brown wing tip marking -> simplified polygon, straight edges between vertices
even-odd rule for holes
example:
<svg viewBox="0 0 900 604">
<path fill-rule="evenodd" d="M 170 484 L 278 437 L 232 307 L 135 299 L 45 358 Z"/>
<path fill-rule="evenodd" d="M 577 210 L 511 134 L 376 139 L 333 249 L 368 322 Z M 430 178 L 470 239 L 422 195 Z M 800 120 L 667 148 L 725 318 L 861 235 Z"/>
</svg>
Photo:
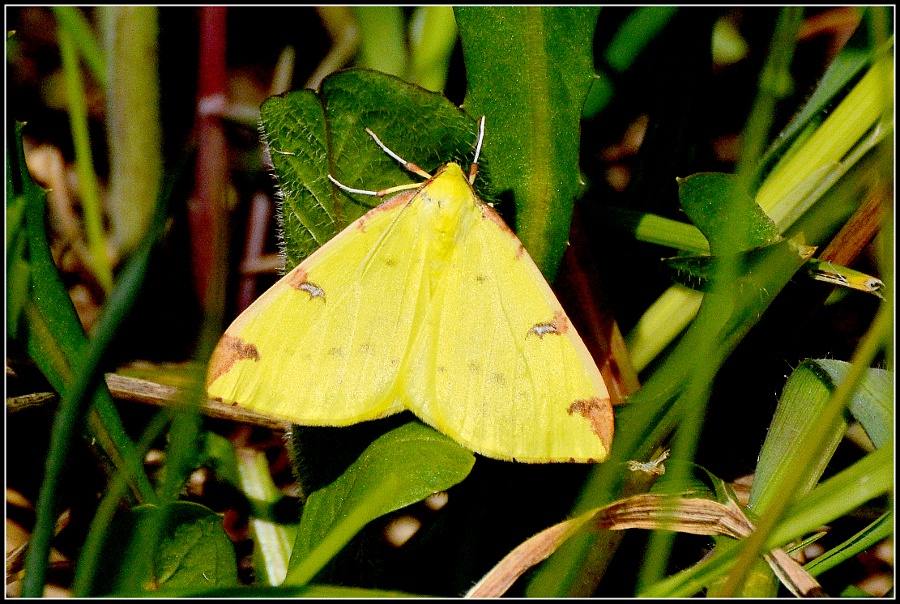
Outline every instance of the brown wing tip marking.
<svg viewBox="0 0 900 604">
<path fill-rule="evenodd" d="M 325 293 L 323 289 L 314 283 L 308 281 L 308 274 L 303 269 L 297 269 L 289 274 L 286 278 L 287 284 L 298 290 L 307 292 L 311 299 L 316 298 L 322 298 L 323 302 L 325 299 Z"/>
<path fill-rule="evenodd" d="M 607 452 L 610 450 L 612 440 L 614 423 L 614 417 L 610 400 L 595 397 L 585 400 L 579 400 L 574 402 L 567 410 L 570 415 L 577 413 L 589 421 L 591 425 L 591 430 L 599 437 Z"/>
<path fill-rule="evenodd" d="M 244 359 L 251 359 L 255 361 L 259 361 L 260 357 L 258 350 L 255 345 L 245 342 L 239 338 L 225 334 L 222 338 L 214 351 L 210 360 L 207 377 L 207 387 L 211 384 L 219 377 L 228 372 L 237 361 Z"/>
<path fill-rule="evenodd" d="M 517 259 L 527 255 L 527 251 L 515 233 L 506 223 L 503 219 L 492 207 L 482 202 L 481 204 L 482 218 L 487 218 L 494 222 L 503 231 L 513 238 L 517 244 L 515 255 Z"/>
<path fill-rule="evenodd" d="M 529 330 L 528 335 L 534 334 L 541 338 L 548 334 L 560 335 L 564 333 L 568 330 L 568 319 L 562 311 L 555 311 L 553 318 L 550 322 L 536 324 Z"/>
<path fill-rule="evenodd" d="M 484 203 L 481 204 L 482 217 L 492 220 L 495 223 L 505 232 L 514 237 L 516 237 L 515 233 L 510 228 L 499 214 L 490 206 Z"/>
</svg>

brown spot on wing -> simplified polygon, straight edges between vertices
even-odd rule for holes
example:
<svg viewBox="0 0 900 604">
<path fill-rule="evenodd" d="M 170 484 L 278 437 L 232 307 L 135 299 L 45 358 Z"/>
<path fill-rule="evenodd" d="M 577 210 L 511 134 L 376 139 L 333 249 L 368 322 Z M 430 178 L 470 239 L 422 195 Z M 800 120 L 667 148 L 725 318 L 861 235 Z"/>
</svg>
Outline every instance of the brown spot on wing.
<svg viewBox="0 0 900 604">
<path fill-rule="evenodd" d="M 322 298 L 323 302 L 325 299 L 325 293 L 323 289 L 314 283 L 308 281 L 308 273 L 300 267 L 298 267 L 290 272 L 285 278 L 286 283 L 297 290 L 304 291 L 310 296 L 310 299 L 317 298 Z"/>
<path fill-rule="evenodd" d="M 209 363 L 207 377 L 207 387 L 219 377 L 228 372 L 237 361 L 245 359 L 251 359 L 258 362 L 260 358 L 258 350 L 255 345 L 245 342 L 239 338 L 225 334 L 219 342 L 212 355 Z"/>
<path fill-rule="evenodd" d="M 303 284 L 308 282 L 308 273 L 300 266 L 299 266 L 286 275 L 285 280 L 289 285 L 297 289 Z"/>
<path fill-rule="evenodd" d="M 580 415 L 589 421 L 591 425 L 591 430 L 599 437 L 608 453 L 610 450 L 613 434 L 614 422 L 614 416 L 610 400 L 595 397 L 585 400 L 579 400 L 574 402 L 567 410 L 570 415 L 576 413 Z"/>
<path fill-rule="evenodd" d="M 552 321 L 545 323 L 540 323 L 535 325 L 529 330 L 528 335 L 535 334 L 541 338 L 545 335 L 550 334 L 560 335 L 564 333 L 568 330 L 568 319 L 562 311 L 555 311 Z"/>
</svg>

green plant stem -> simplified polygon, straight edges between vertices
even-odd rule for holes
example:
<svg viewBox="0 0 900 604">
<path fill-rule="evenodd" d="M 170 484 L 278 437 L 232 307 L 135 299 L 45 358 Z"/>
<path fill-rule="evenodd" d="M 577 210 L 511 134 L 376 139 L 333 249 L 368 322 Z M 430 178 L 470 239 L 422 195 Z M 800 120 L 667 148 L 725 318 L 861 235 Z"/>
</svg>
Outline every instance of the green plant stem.
<svg viewBox="0 0 900 604">
<path fill-rule="evenodd" d="M 105 88 L 107 87 L 107 71 L 106 58 L 89 22 L 80 9 L 70 6 L 54 6 L 53 12 L 59 26 L 66 29 L 70 34 L 72 39 L 94 78 Z"/>
<path fill-rule="evenodd" d="M 698 359 L 704 359 L 689 378 L 679 404 L 681 411 L 677 416 L 677 428 L 672 448 L 674 458 L 688 462 L 693 461 L 714 378 L 728 354 L 716 354 L 715 331 L 711 331 L 708 338 L 695 349 Z M 638 590 L 662 578 L 671 553 L 671 544 L 675 536 L 675 532 L 659 530 L 652 533 L 645 558 L 638 577 Z M 700 313 L 727 316 L 734 306 L 720 294 L 705 295 Z M 691 467 L 690 463 L 672 464 L 673 484 L 687 484 L 690 477 Z"/>
<path fill-rule="evenodd" d="M 358 66 L 372 69 L 400 77 L 406 74 L 408 62 L 407 35 L 401 8 L 396 6 L 357 6 L 352 9 L 359 27 L 360 39 L 358 54 L 356 63 Z"/>
<path fill-rule="evenodd" d="M 744 129 L 743 149 L 735 171 L 744 183 L 752 176 L 768 138 L 776 103 L 790 91 L 791 83 L 790 65 L 796 45 L 797 35 L 803 16 L 803 7 L 786 7 L 781 9 L 766 62 L 760 75 L 758 93 Z"/>
<path fill-rule="evenodd" d="M 446 83 L 451 55 L 458 38 L 455 18 L 451 6 L 422 6 L 416 8 L 409 25 L 410 51 L 410 60 L 408 68 L 408 80 L 432 91 L 442 91 Z"/>
<path fill-rule="evenodd" d="M 125 267 L 115 288 L 111 293 L 96 325 L 95 335 L 88 343 L 74 366 L 71 386 L 63 394 L 55 417 L 42 481 L 36 506 L 36 521 L 26 560 L 22 592 L 22 597 L 40 597 L 43 592 L 51 539 L 55 528 L 59 480 L 66 466 L 67 456 L 74 433 L 85 416 L 93 397 L 86 396 L 97 389 L 101 366 L 106 351 L 133 305 L 147 271 L 153 249 L 165 232 L 168 201 L 172 192 L 170 187 L 160 199 L 152 225 L 141 245 Z M 27 211 L 28 228 L 35 231 L 30 238 L 42 237 L 44 230 L 43 212 L 44 208 L 43 197 L 30 196 Z"/>
<path fill-rule="evenodd" d="M 254 556 L 257 582 L 276 586 L 283 582 L 287 573 L 295 531 L 264 517 L 262 513 L 253 513 L 250 522 L 254 545 Z M 248 448 L 236 449 L 237 470 L 242 490 L 251 500 L 255 506 L 263 504 L 270 509 L 283 495 L 273 482 L 268 461 L 264 452 Z"/>
<path fill-rule="evenodd" d="M 99 283 L 108 294 L 113 288 L 112 268 L 107 255 L 100 190 L 93 164 L 88 125 L 88 116 L 86 96 L 75 43 L 71 33 L 64 27 L 59 27 L 57 31 L 66 85 L 71 128 L 75 150 L 76 166 L 89 250 L 92 264 L 91 268 Z"/>
<path fill-rule="evenodd" d="M 57 494 L 60 478 L 65 468 L 73 436 L 85 416 L 92 398 L 88 396 L 94 390 L 104 355 L 133 304 L 144 276 L 150 253 L 150 246 L 146 246 L 143 254 L 137 254 L 122 273 L 118 287 L 113 290 L 97 324 L 96 331 L 75 369 L 72 385 L 62 396 L 51 434 L 50 444 L 45 466 L 45 473 L 39 493 L 36 508 L 36 522 L 26 561 L 26 569 L 22 593 L 23 597 L 38 597 L 42 595 L 50 544 L 56 522 Z M 42 218 L 42 204 L 28 218 Z"/>
<path fill-rule="evenodd" d="M 715 283 L 709 294 L 705 295 L 699 311 L 697 323 L 709 326 L 699 334 L 697 345 L 692 347 L 697 359 L 702 360 L 688 375 L 684 390 L 676 404 L 681 410 L 677 415 L 678 426 L 672 449 L 675 458 L 687 462 L 693 461 L 714 378 L 729 355 L 731 348 L 719 347 L 720 334 L 728 334 L 715 319 L 728 318 L 728 322 L 734 322 L 732 316 L 741 306 L 732 284 L 738 281 L 739 267 L 736 255 L 723 253 L 723 239 L 727 242 L 747 240 L 750 225 L 737 220 L 725 222 L 722 232 L 715 237 L 710 236 L 710 246 L 714 252 L 721 255 L 714 267 Z M 639 588 L 662 577 L 671 551 L 672 533 L 656 531 L 651 538 L 649 553 L 639 575 Z M 691 471 L 689 463 L 674 464 L 671 476 L 675 485 L 688 483 Z M 739 216 L 739 196 L 733 195 L 720 200 L 719 209 L 724 215 Z M 683 198 L 682 204 L 695 221 L 696 203 Z M 705 232 L 711 232 L 711 228 L 707 226 Z"/>
<path fill-rule="evenodd" d="M 159 103 L 159 82 L 157 64 L 157 8 L 149 6 L 101 7 L 105 14 L 107 46 L 109 53 L 109 85 L 107 89 L 107 133 L 110 163 L 109 186 L 109 215 L 112 233 L 122 255 L 130 253 L 140 242 L 150 223 L 158 196 L 162 173 L 162 140 Z"/>
<path fill-rule="evenodd" d="M 106 532 L 127 489 L 129 476 L 127 471 L 119 471 L 108 487 L 91 522 L 89 530 L 79 556 L 72 585 L 72 592 L 75 597 L 89 597 L 93 580 L 98 569 L 98 564 L 106 539 L 110 537 Z M 159 412 L 153 417 L 136 446 L 138 453 L 143 456 L 170 421 L 169 413 Z"/>
<path fill-rule="evenodd" d="M 709 243 L 697 227 L 691 224 L 649 213 L 643 213 L 616 207 L 603 207 L 602 211 L 610 220 L 615 227 L 631 232 L 636 240 L 674 248 L 684 251 L 700 254 L 709 254 Z"/>
</svg>

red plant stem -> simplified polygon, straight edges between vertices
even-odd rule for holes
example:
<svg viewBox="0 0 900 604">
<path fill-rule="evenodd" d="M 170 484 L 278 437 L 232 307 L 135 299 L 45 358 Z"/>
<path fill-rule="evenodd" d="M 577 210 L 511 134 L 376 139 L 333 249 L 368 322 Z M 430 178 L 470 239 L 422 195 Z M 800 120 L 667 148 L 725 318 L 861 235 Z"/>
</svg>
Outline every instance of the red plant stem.
<svg viewBox="0 0 900 604">
<path fill-rule="evenodd" d="M 198 147 L 195 176 L 195 190 L 188 207 L 195 291 L 204 309 L 211 310 L 216 306 L 217 296 L 222 297 L 221 285 L 216 277 L 223 272 L 224 244 L 224 207 L 227 171 L 226 142 L 219 115 L 226 105 L 226 7 L 205 7 L 200 10 L 200 36 L 197 119 L 196 127 Z"/>
<path fill-rule="evenodd" d="M 883 187 L 873 189 L 865 200 L 819 256 L 819 260 L 825 260 L 838 264 L 848 266 L 860 255 L 880 230 L 885 213 L 885 200 L 887 193 Z"/>
</svg>

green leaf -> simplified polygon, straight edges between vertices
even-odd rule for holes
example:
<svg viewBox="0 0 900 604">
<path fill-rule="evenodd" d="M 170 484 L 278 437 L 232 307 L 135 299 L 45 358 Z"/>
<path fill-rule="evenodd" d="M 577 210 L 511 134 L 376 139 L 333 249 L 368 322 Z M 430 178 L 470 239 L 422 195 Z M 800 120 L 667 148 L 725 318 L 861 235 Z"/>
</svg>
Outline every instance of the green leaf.
<svg viewBox="0 0 900 604">
<path fill-rule="evenodd" d="M 782 230 L 789 228 L 796 218 L 821 196 L 822 192 L 851 165 L 860 160 L 871 146 L 893 128 L 893 121 L 888 119 L 873 130 L 874 126 L 891 114 L 894 66 L 890 48 L 878 61 L 874 62 L 865 74 L 851 89 L 836 108 L 830 111 L 824 122 L 810 133 L 808 137 L 798 139 L 787 154 L 769 174 L 759 188 L 755 197 L 758 203 Z"/>
<path fill-rule="evenodd" d="M 628 70 L 644 50 L 659 34 L 677 13 L 679 7 L 667 6 L 645 6 L 636 8 L 624 21 L 603 53 L 603 58 L 607 65 L 614 73 L 619 74 Z M 603 109 L 613 97 L 615 90 L 615 80 L 598 66 L 597 78 L 593 82 L 585 102 L 583 117 L 587 119 L 593 117 Z"/>
<path fill-rule="evenodd" d="M 394 152 L 429 172 L 451 160 L 466 166 L 472 161 L 477 137 L 477 123 L 439 93 L 433 93 L 378 72 L 356 69 L 336 73 L 323 80 L 319 93 L 305 90 L 270 98 L 261 106 L 261 122 L 282 196 L 280 216 L 288 271 L 354 220 L 379 203 L 375 198 L 344 193 L 327 179 L 329 173 L 346 186 L 375 191 L 418 180 L 380 149 L 364 129 L 369 128 Z M 487 202 L 488 162 L 486 157 L 479 162 L 479 176 L 474 186 L 482 199 Z"/>
<path fill-rule="evenodd" d="M 150 232 L 138 250 L 128 261 L 97 322 L 93 337 L 89 342 L 82 342 L 82 354 L 67 359 L 71 365 L 71 378 L 61 393 L 61 400 L 53 425 L 44 478 L 39 493 L 36 508 L 37 517 L 32 540 L 29 546 L 22 592 L 24 597 L 37 597 L 42 595 L 50 543 L 57 517 L 57 494 L 60 477 L 66 465 L 71 439 L 87 417 L 105 452 L 118 467 L 134 478 L 136 494 L 152 501 L 155 497 L 133 444 L 124 433 L 101 376 L 101 364 L 124 319 L 132 308 L 141 286 L 153 250 L 165 231 L 166 203 L 171 195 L 171 189 L 162 198 Z M 36 265 L 40 262 L 42 269 L 31 274 L 46 279 L 50 287 L 62 287 L 50 254 L 44 224 L 44 201 L 42 196 L 28 206 L 29 255 Z M 86 340 L 77 319 L 74 324 L 56 326 L 65 330 L 65 337 Z M 36 304 L 47 305 L 53 296 L 37 286 L 33 295 Z M 20 143 L 17 139 L 23 182 L 29 182 Z M 62 288 L 62 310 L 72 313 L 70 301 Z M 91 403 L 96 403 L 96 416 L 90 411 Z M 61 309 L 49 307 L 48 315 Z M 53 336 L 52 328 L 46 332 Z"/>
<path fill-rule="evenodd" d="M 875 497 L 891 492 L 893 488 L 893 465 L 894 457 L 892 448 L 885 447 L 867 455 L 851 466 L 823 482 L 807 494 L 794 502 L 787 510 L 784 517 L 766 541 L 767 546 L 775 547 L 782 545 L 835 520 Z"/>
<path fill-rule="evenodd" d="M 75 150 L 76 165 L 83 218 L 90 259 L 89 267 L 105 291 L 110 292 L 113 286 L 113 273 L 106 249 L 106 236 L 103 225 L 103 218 L 99 183 L 94 168 L 88 123 L 88 107 L 84 79 L 80 66 L 75 35 L 67 27 L 58 27 L 57 32 L 64 77 L 72 137 Z"/>
<path fill-rule="evenodd" d="M 312 493 L 332 483 L 351 466 L 374 440 L 383 434 L 409 421 L 412 415 L 409 411 L 379 419 L 340 427 L 292 425 L 288 437 L 288 452 L 294 474 L 297 478 L 300 489 L 300 496 L 303 501 Z"/>
<path fill-rule="evenodd" d="M 240 481 L 237 457 L 232 441 L 211 431 L 206 431 L 200 436 L 203 440 L 203 447 L 201 464 L 210 467 L 215 473 L 217 477 L 226 481 L 237 488 L 240 488 Z"/>
<path fill-rule="evenodd" d="M 824 384 L 812 361 L 804 361 L 792 373 L 785 385 L 777 408 L 762 448 L 756 468 L 754 483 L 751 490 L 749 507 L 754 510 L 764 510 L 772 498 L 780 495 L 771 487 L 777 487 L 778 481 L 773 479 L 795 463 L 798 443 L 807 442 L 810 432 L 822 429 L 817 420 L 833 393 L 829 383 Z M 841 439 L 846 428 L 846 422 L 834 426 L 824 449 L 817 453 L 815 469 L 806 477 L 806 481 L 798 486 L 798 495 L 806 493 L 817 483 Z"/>
<path fill-rule="evenodd" d="M 295 586 L 307 583 L 325 563 L 367 523 L 383 515 L 423 499 L 434 493 L 447 489 L 463 480 L 474 466 L 474 455 L 448 438 L 416 421 L 411 421 L 377 438 L 350 468 L 331 484 L 309 496 L 303 512 L 292 554 L 286 584 Z"/>
<path fill-rule="evenodd" d="M 774 224 L 741 185 L 739 180 L 735 175 L 720 173 L 698 173 L 679 180 L 679 196 L 683 209 L 693 223 L 709 241 L 711 253 L 715 255 L 734 254 L 774 242 L 779 239 L 779 234 Z"/>
<path fill-rule="evenodd" d="M 849 406 L 850 412 L 861 424 L 876 447 L 880 448 L 891 443 L 893 439 L 894 409 L 894 384 L 892 372 L 870 367 L 866 372 L 859 386 L 850 399 Z M 834 359 L 820 359 L 811 362 L 826 375 L 832 392 L 841 384 L 850 370 L 850 363 Z"/>
<path fill-rule="evenodd" d="M 580 139 L 580 119 L 585 100 L 594 79 L 592 43 L 599 7 L 507 7 L 459 7 L 455 9 L 465 58 L 468 86 L 464 106 L 472 116 L 486 115 L 485 151 L 492 158 L 496 172 L 494 182 L 496 192 L 512 195 L 516 209 L 515 231 L 548 280 L 553 280 L 567 243 L 574 201 L 580 190 L 578 158 Z"/>
<path fill-rule="evenodd" d="M 608 65 L 617 71 L 622 72 L 629 68 L 651 40 L 669 23 L 679 9 L 675 6 L 646 6 L 636 8 L 623 23 L 605 51 L 603 56 Z"/>
<path fill-rule="evenodd" d="M 779 10 L 766 58 L 759 76 L 757 93 L 741 135 L 741 149 L 735 171 L 746 183 L 758 163 L 762 151 L 768 140 L 777 102 L 789 94 L 794 85 L 790 67 L 797 43 L 798 33 L 803 20 L 803 7 L 789 6 Z"/>
<path fill-rule="evenodd" d="M 157 555 L 156 578 L 158 587 L 162 589 L 173 589 L 186 588 L 197 589 L 198 585 L 209 586 L 237 584 L 237 567 L 233 546 L 222 527 L 222 518 L 204 506 L 187 502 L 176 502 Z"/>
<path fill-rule="evenodd" d="M 821 409 L 826 405 L 849 370 L 850 365 L 840 360 L 806 360 L 792 373 L 785 386 L 760 455 L 750 496 L 750 509 L 765 509 L 771 498 L 778 495 L 771 491 L 775 477 L 792 464 L 797 453 L 797 442 L 806 442 L 811 431 L 821 431 L 823 428 L 818 421 Z M 890 443 L 893 437 L 893 381 L 889 372 L 877 369 L 868 369 L 859 388 L 851 397 L 850 410 L 859 420 L 878 448 Z M 799 485 L 798 495 L 805 493 L 817 483 L 846 429 L 846 422 L 836 425 L 826 447 L 819 452 L 814 469 L 804 485 Z"/>
<path fill-rule="evenodd" d="M 752 297 L 763 296 L 772 285 L 771 277 L 779 272 L 779 265 L 792 271 L 798 267 L 789 268 L 797 260 L 807 260 L 815 250 L 799 241 L 782 239 L 773 223 L 746 192 L 737 176 L 720 173 L 699 173 L 679 180 L 679 195 L 685 212 L 709 242 L 713 256 L 684 256 L 665 260 L 666 267 L 673 273 L 676 282 L 698 290 L 726 292 L 733 296 Z"/>
<path fill-rule="evenodd" d="M 6 305 L 7 334 L 14 337 L 18 334 L 18 323 L 28 297 L 29 277 L 30 267 L 26 256 L 27 248 L 27 226 L 25 220 L 26 197 L 16 194 L 13 179 L 12 155 L 7 153 L 6 240 L 6 254 L 7 288 Z"/>
<path fill-rule="evenodd" d="M 19 330 L 19 322 L 28 299 L 28 293 L 30 281 L 30 266 L 24 256 L 27 245 L 25 236 L 16 238 L 15 247 L 12 253 L 8 253 L 7 260 L 7 297 L 6 301 L 7 307 L 6 320 L 7 334 L 15 338 Z"/>
<path fill-rule="evenodd" d="M 222 527 L 222 517 L 202 505 L 186 502 L 174 502 L 165 509 L 152 505 L 139 506 L 117 518 L 108 536 L 97 584 L 99 593 L 126 595 L 154 595 L 165 596 L 168 592 L 195 593 L 209 588 L 238 586 L 237 564 L 233 545 Z M 152 522 L 157 521 L 160 513 L 166 513 L 163 526 L 150 567 L 142 569 L 138 577 L 117 573 L 123 560 L 127 559 L 126 550 L 140 542 L 140 535 Z M 135 586 L 142 591 L 134 592 Z"/>
</svg>

